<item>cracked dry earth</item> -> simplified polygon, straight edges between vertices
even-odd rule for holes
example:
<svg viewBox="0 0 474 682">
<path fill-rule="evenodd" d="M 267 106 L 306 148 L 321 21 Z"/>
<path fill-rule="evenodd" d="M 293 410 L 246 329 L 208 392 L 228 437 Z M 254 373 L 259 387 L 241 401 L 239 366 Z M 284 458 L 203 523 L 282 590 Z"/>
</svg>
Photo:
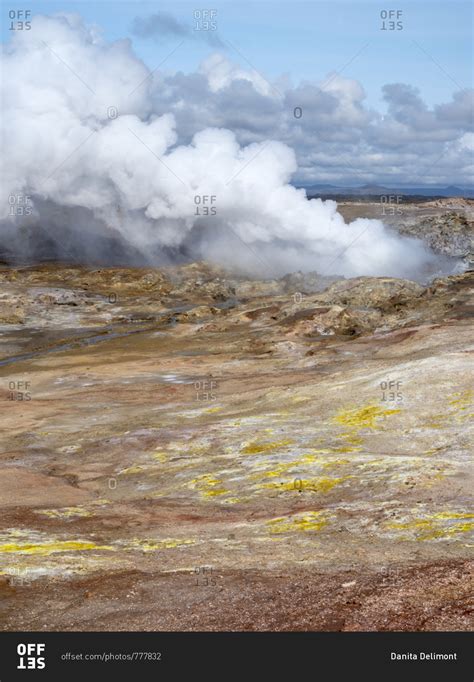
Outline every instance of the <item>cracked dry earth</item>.
<svg viewBox="0 0 474 682">
<path fill-rule="evenodd" d="M 309 293 L 286 280 L 252 282 L 199 263 L 155 270 L 117 268 L 89 269 L 63 264 L 0 269 L 0 398 L 3 404 L 0 449 L 0 613 L 2 630 L 464 630 L 472 629 L 474 518 L 470 504 L 473 482 L 469 420 L 472 415 L 471 364 L 473 272 L 437 279 L 428 288 L 409 281 L 381 278 L 323 281 Z"/>
</svg>

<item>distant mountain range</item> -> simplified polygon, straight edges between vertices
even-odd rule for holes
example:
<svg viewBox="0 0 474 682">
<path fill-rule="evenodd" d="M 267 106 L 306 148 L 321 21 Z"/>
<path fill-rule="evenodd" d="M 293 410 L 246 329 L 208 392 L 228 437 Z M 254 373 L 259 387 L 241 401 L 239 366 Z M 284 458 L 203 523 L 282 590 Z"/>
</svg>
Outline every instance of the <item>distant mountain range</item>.
<svg viewBox="0 0 474 682">
<path fill-rule="evenodd" d="M 316 185 L 300 186 L 304 188 L 309 196 L 320 195 L 369 196 L 398 195 L 432 197 L 455 197 L 474 198 L 474 189 L 454 186 L 443 187 L 439 186 L 411 187 L 388 187 L 368 184 L 358 187 L 337 186 L 329 184 L 314 184 Z"/>
</svg>

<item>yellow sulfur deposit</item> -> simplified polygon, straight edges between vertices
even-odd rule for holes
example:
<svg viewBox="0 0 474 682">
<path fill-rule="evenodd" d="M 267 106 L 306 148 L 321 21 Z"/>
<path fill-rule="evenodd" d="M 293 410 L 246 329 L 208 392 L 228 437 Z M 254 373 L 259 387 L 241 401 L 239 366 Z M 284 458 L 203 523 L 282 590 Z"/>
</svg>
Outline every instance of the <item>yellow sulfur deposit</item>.
<svg viewBox="0 0 474 682">
<path fill-rule="evenodd" d="M 201 494 L 205 498 L 213 497 L 225 494 L 229 491 L 222 487 L 222 481 L 211 474 L 203 474 L 190 481 L 187 485 L 192 488 L 197 489 Z"/>
<path fill-rule="evenodd" d="M 341 425 L 359 429 L 368 428 L 373 429 L 377 428 L 377 420 L 387 416 L 400 413 L 401 409 L 384 409 L 377 405 L 368 405 L 364 407 L 356 409 L 340 411 L 333 419 L 334 422 Z"/>
<path fill-rule="evenodd" d="M 277 449 L 285 447 L 292 444 L 292 441 L 288 440 L 283 441 L 264 443 L 251 443 L 247 445 L 242 449 L 242 453 L 247 454 L 259 454 L 263 452 L 268 452 Z"/>
<path fill-rule="evenodd" d="M 284 491 L 302 491 L 327 492 L 340 483 L 346 478 L 339 478 L 317 477 L 319 478 L 306 479 L 296 478 L 289 482 L 273 482 L 261 484 L 258 488 L 272 489 Z"/>
<path fill-rule="evenodd" d="M 267 525 L 271 533 L 283 533 L 295 531 L 317 531 L 326 526 L 328 522 L 323 511 L 312 511 L 299 514 L 289 517 L 281 517 L 273 519 L 267 522 Z"/>
<path fill-rule="evenodd" d="M 0 553 L 13 553 L 37 555 L 41 555 L 46 556 L 58 552 L 80 551 L 91 550 L 105 550 L 112 551 L 114 548 L 110 546 L 104 546 L 98 545 L 92 542 L 84 541 L 47 541 L 39 543 L 8 543 L 0 545 Z"/>
</svg>

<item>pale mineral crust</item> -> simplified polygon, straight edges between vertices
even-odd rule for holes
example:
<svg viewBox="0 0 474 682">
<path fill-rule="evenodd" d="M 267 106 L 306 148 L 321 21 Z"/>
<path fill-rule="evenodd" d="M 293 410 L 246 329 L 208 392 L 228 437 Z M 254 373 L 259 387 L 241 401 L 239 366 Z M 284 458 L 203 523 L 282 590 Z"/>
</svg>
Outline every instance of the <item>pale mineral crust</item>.
<svg viewBox="0 0 474 682">
<path fill-rule="evenodd" d="M 3 407 L 0 446 L 0 617 L 3 630 L 467 630 L 472 627 L 473 470 L 472 463 L 472 300 L 474 272 L 463 272 L 424 283 L 380 277 L 340 278 L 296 273 L 278 280 L 249 280 L 205 263 L 157 269 L 107 268 L 55 264 L 0 268 L 0 398 Z"/>
</svg>

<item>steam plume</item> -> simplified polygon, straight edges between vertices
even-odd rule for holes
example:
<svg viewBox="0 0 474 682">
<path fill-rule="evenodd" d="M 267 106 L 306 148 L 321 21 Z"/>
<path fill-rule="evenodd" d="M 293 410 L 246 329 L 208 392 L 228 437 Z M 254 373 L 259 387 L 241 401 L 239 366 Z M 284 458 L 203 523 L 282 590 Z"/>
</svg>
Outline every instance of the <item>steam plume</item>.
<svg viewBox="0 0 474 682">
<path fill-rule="evenodd" d="M 387 230 L 381 221 L 360 219 L 346 225 L 334 201 L 307 200 L 305 192 L 288 184 L 297 167 L 293 150 L 278 141 L 267 140 L 241 148 L 231 130 L 208 128 L 196 134 L 189 145 L 179 145 L 173 114 L 155 115 L 152 103 L 161 96 L 146 66 L 135 56 L 128 40 L 106 43 L 95 28 L 86 27 L 78 16 L 35 17 L 31 31 L 17 32 L 3 53 L 4 160 L 1 206 L 4 215 L 0 225 L 0 250 L 33 256 L 48 250 L 57 255 L 71 255 L 87 261 L 124 259 L 131 263 L 158 263 L 167 258 L 204 258 L 266 276 L 301 269 L 354 276 L 362 274 L 412 276 L 433 261 L 433 257 L 420 242 L 401 238 Z M 31 215 L 18 215 L 18 205 L 25 203 Z"/>
</svg>

